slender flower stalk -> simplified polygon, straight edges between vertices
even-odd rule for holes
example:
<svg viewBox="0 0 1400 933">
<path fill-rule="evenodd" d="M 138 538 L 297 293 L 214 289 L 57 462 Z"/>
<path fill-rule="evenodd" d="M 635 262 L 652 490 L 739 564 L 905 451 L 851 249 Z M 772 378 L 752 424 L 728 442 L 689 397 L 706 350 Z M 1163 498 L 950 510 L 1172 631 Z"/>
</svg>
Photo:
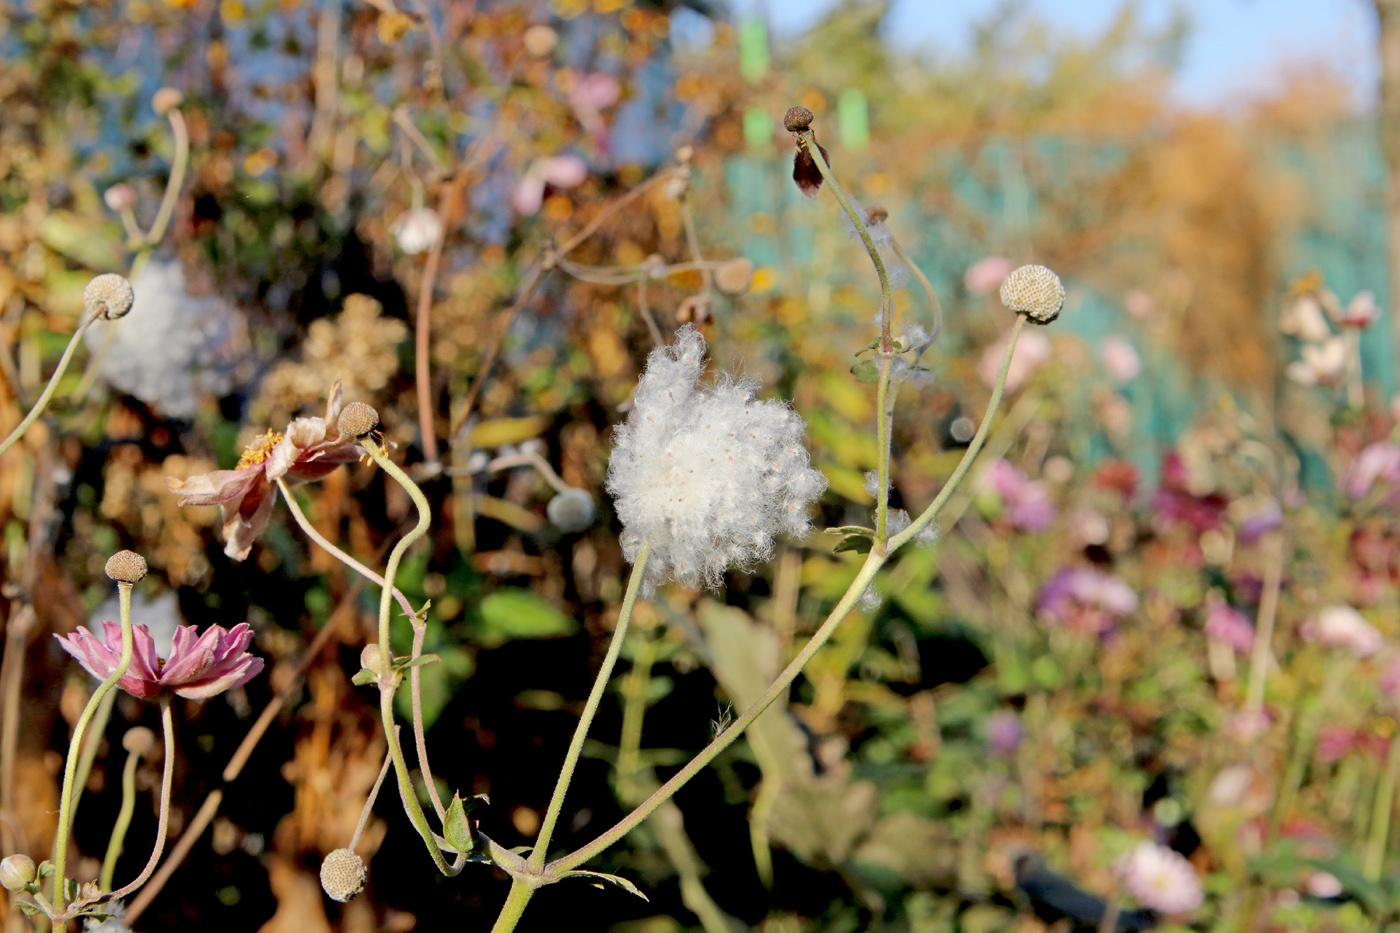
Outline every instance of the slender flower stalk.
<svg viewBox="0 0 1400 933">
<path fill-rule="evenodd" d="M 84 335 L 93 322 L 104 315 L 99 311 L 95 313 L 88 313 L 70 340 L 55 370 L 40 396 L 21 423 L 0 443 L 0 457 L 19 439 L 24 435 L 46 408 Z"/>
<path fill-rule="evenodd" d="M 153 736 L 143 726 L 129 731 L 122 741 L 128 752 L 122 774 L 122 802 L 111 834 L 99 877 L 99 886 L 104 892 L 111 889 L 117 860 L 122 851 L 125 837 L 134 813 L 136 793 L 135 778 L 136 769 L 144 752 L 148 749 Z"/>
<path fill-rule="evenodd" d="M 163 696 L 160 700 L 162 725 L 164 741 L 164 759 L 160 797 L 156 843 L 147 863 L 137 878 L 127 885 L 107 895 L 105 899 L 116 899 L 124 897 L 144 885 L 154 872 L 163 852 L 169 826 L 169 806 L 175 754 L 173 721 L 170 696 Z"/>
</svg>

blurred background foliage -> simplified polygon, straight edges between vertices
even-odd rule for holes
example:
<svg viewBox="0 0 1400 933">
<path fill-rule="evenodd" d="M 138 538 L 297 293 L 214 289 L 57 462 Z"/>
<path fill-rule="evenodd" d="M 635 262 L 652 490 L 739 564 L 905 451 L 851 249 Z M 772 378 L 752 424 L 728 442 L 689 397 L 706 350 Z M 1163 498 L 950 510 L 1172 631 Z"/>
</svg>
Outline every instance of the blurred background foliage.
<svg viewBox="0 0 1400 933">
<path fill-rule="evenodd" d="M 1061 321 L 1028 337 L 981 468 L 950 505 L 939 546 L 899 558 L 878 583 L 883 602 L 849 618 L 788 699 L 642 828 L 591 866 L 632 878 L 651 900 L 570 884 L 543 891 L 521 928 L 552 929 L 564 909 L 578 930 L 1041 930 L 1055 915 L 1013 869 L 1026 852 L 1126 906 L 1114 862 L 1143 837 L 1173 845 L 1205 880 L 1206 905 L 1180 922 L 1205 930 L 1375 930 L 1400 910 L 1389 841 L 1397 770 L 1394 657 L 1400 456 L 1391 445 L 1396 374 L 1388 320 L 1352 331 L 1346 378 L 1333 366 L 1304 386 L 1286 373 L 1320 336 L 1280 331 L 1280 313 L 1332 291 L 1343 305 L 1364 289 L 1389 308 L 1375 124 L 1325 71 L 1307 70 L 1231 113 L 1184 112 L 1166 97 L 1188 24 L 1146 30 L 1131 2 L 1100 36 L 1071 38 L 1010 3 L 979 25 L 968 55 L 893 53 L 880 35 L 887 4 L 847 0 L 808 33 L 782 41 L 702 0 L 421 3 L 268 0 L 29 1 L 0 7 L 0 429 L 19 423 L 77 323 L 83 286 L 96 272 L 129 272 L 139 299 L 120 326 L 94 332 L 50 412 L 0 464 L 6 619 L 2 848 L 47 855 L 63 748 L 90 684 L 49 637 L 111 613 L 102 562 L 121 546 L 147 556 L 137 622 L 253 623 L 269 674 L 228 697 L 182 710 L 173 831 L 182 833 L 211 792 L 223 791 L 218 815 L 132 925 L 159 931 L 211 919 L 250 931 L 393 930 L 490 922 L 506 886 L 488 869 L 438 879 L 388 792 L 361 848 L 371 853 L 368 895 L 343 907 L 322 899 L 315 876 L 322 855 L 344 844 L 384 753 L 371 697 L 349 684 L 378 599 L 305 538 L 281 509 L 245 564 L 224 557 L 213 508 L 177 508 L 164 480 L 232 466 L 246 442 L 324 404 L 332 383 L 378 408 L 386 434 L 424 483 L 437 520 L 399 579 L 412 600 L 432 599 L 423 692 L 436 780 L 446 789 L 491 795 L 482 828 L 506 845 L 529 845 L 619 603 L 625 568 L 603 484 L 610 440 L 649 349 L 687 319 L 703 325 L 716 365 L 754 375 L 806 417 L 814 460 L 832 482 L 819 517 L 827 526 L 868 522 L 874 395 L 847 372 L 874 332 L 875 277 L 832 200 L 798 197 L 780 114 L 804 104 L 846 187 L 885 222 L 941 298 L 944 329 L 895 409 L 895 498 L 914 511 L 936 495 L 987 403 L 986 359 L 1011 323 L 985 275 L 1001 257 L 1053 266 L 1070 286 Z M 712 594 L 665 588 L 645 606 L 569 799 L 560 843 L 581 846 L 627 811 L 757 694 L 839 597 L 858 565 L 817 534 Z M 296 492 L 318 529 L 373 566 L 412 521 L 407 497 L 363 465 Z M 180 90 L 191 155 L 170 235 L 153 251 L 131 243 L 109 191 L 127 185 L 143 229 L 154 217 L 178 149 L 150 98 L 162 86 Z M 78 871 L 93 874 L 116 808 L 120 734 L 155 713 L 124 697 L 97 758 L 76 837 Z M 599 503 L 594 524 L 565 531 L 546 517 L 551 485 L 519 462 L 535 455 Z M 1317 634 L 1325 607 L 1354 606 L 1385 643 L 1373 649 Z M 1222 605 L 1274 634 L 1262 652 L 1207 627 Z M 219 775 L 276 692 L 287 692 L 241 774 Z M 117 876 L 143 864 L 155 823 L 145 797 Z M 906 270 L 895 298 L 901 318 L 931 323 L 929 302 Z M 1062 599 L 1063 573 L 1098 574 Z"/>
</svg>

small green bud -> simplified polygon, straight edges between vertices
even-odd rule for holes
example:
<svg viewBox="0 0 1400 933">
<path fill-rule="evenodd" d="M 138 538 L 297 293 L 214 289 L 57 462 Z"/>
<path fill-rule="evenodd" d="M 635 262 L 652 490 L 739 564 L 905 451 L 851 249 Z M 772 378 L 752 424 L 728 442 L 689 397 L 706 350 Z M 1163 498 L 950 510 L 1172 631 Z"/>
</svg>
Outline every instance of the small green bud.
<svg viewBox="0 0 1400 933">
<path fill-rule="evenodd" d="M 34 861 L 27 855 L 17 854 L 5 857 L 0 863 L 0 885 L 10 892 L 18 892 L 23 890 L 36 879 L 36 867 Z"/>
</svg>

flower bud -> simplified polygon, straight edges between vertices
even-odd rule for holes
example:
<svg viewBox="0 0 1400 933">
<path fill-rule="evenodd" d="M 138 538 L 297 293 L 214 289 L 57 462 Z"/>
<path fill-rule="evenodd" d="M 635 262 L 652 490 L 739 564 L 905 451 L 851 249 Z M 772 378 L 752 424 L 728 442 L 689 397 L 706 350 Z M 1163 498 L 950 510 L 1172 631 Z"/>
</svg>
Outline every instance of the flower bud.
<svg viewBox="0 0 1400 933">
<path fill-rule="evenodd" d="M 354 437 L 363 437 L 375 429 L 379 423 L 379 417 L 377 411 L 369 405 L 361 402 L 352 402 L 344 407 L 339 416 L 337 424 L 339 429 L 343 434 Z"/>
<path fill-rule="evenodd" d="M 1000 299 L 1008 309 L 1025 316 L 1034 323 L 1044 325 L 1053 321 L 1059 314 L 1065 299 L 1065 288 L 1056 274 L 1048 268 L 1038 265 L 1026 265 L 1013 270 L 1000 285 Z"/>
<path fill-rule="evenodd" d="M 795 133 L 807 130 L 814 118 L 814 114 L 810 109 L 800 106 L 794 106 L 787 111 L 784 118 L 784 127 L 788 132 Z"/>
<path fill-rule="evenodd" d="M 143 726 L 137 726 L 126 731 L 122 739 L 122 745 L 125 750 L 136 755 L 145 755 L 154 747 L 156 739 L 154 732 L 150 729 Z"/>
<path fill-rule="evenodd" d="M 347 902 L 363 891 L 367 873 L 363 860 L 351 850 L 346 847 L 332 851 L 324 860 L 320 870 L 320 879 L 323 889 L 329 897 L 340 902 Z"/>
<path fill-rule="evenodd" d="M 119 212 L 133 209 L 136 202 L 136 194 L 129 184 L 120 183 L 107 188 L 104 194 L 104 202 L 111 211 Z"/>
<path fill-rule="evenodd" d="M 129 550 L 122 550 L 111 556 L 106 563 L 105 571 L 109 578 L 119 583 L 134 584 L 140 581 L 147 573 L 147 563 L 141 555 Z"/>
<path fill-rule="evenodd" d="M 17 854 L 5 857 L 0 863 L 0 886 L 11 892 L 21 891 L 27 886 L 33 882 L 36 876 L 36 867 L 34 861 L 27 855 Z"/>
<path fill-rule="evenodd" d="M 164 87 L 155 92 L 152 98 L 152 107 L 158 115 L 165 116 L 171 111 L 180 106 L 183 101 L 183 95 L 179 90 L 169 87 Z"/>
<path fill-rule="evenodd" d="M 582 489 L 572 488 L 553 497 L 547 505 L 547 514 L 550 521 L 561 531 L 568 533 L 581 531 L 592 525 L 596 515 L 596 507 L 592 496 Z"/>
<path fill-rule="evenodd" d="M 95 276 L 84 289 L 83 297 L 84 309 L 89 315 L 100 313 L 105 320 L 116 320 L 126 315 L 130 310 L 134 302 L 134 291 L 129 281 L 119 274 L 109 273 Z"/>
<path fill-rule="evenodd" d="M 751 285 L 754 272 L 754 265 L 748 258 L 740 257 L 726 262 L 715 271 L 715 286 L 724 294 L 734 296 L 746 293 Z"/>
<path fill-rule="evenodd" d="M 367 644 L 362 650 L 360 658 L 361 667 L 369 670 L 378 671 L 381 659 L 381 652 L 378 644 Z"/>
</svg>

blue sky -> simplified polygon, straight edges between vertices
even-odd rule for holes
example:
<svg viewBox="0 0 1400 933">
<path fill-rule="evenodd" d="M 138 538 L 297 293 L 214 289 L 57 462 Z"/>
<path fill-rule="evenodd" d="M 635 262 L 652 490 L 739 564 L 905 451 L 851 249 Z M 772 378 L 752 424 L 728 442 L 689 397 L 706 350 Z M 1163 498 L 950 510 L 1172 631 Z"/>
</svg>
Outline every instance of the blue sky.
<svg viewBox="0 0 1400 933">
<path fill-rule="evenodd" d="M 1206 107 L 1225 106 L 1267 90 L 1283 68 L 1326 61 L 1354 88 L 1358 102 L 1373 102 L 1379 69 L 1372 0 L 1143 0 L 1138 5 L 1149 25 L 1167 22 L 1174 7 L 1185 8 L 1194 25 L 1175 90 L 1175 97 L 1184 104 Z M 894 0 L 889 34 L 904 46 L 931 45 L 955 51 L 967 42 L 971 24 L 997 7 L 1001 0 Z M 1069 32 L 1093 34 L 1103 29 L 1123 0 L 1027 0 L 1028 6 Z M 801 30 L 836 0 L 730 0 L 738 12 L 764 11 L 780 34 Z"/>
</svg>

